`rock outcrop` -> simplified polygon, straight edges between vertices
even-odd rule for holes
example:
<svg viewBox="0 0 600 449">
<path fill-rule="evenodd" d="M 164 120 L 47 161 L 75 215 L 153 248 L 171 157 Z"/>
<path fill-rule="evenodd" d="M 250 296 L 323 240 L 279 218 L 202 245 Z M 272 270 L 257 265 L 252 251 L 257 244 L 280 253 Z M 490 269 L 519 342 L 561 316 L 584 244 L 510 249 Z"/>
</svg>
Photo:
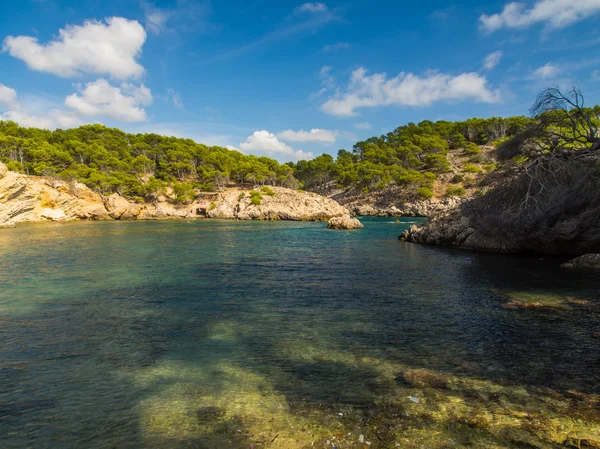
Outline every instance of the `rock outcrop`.
<svg viewBox="0 0 600 449">
<path fill-rule="evenodd" d="M 260 204 L 254 204 L 250 197 L 250 190 L 238 188 L 230 188 L 217 193 L 200 194 L 196 200 L 186 205 L 177 205 L 167 201 L 166 197 L 154 203 L 138 203 L 126 199 L 116 193 L 104 198 L 81 183 L 73 183 L 46 177 L 29 176 L 5 170 L 6 166 L 0 162 L 0 224 L 11 223 L 53 221 L 58 222 L 76 220 L 144 220 L 185 218 L 198 217 L 249 220 L 281 220 L 320 221 L 348 214 L 347 210 L 335 201 L 313 193 L 308 193 L 277 187 L 270 187 L 267 193 L 261 193 Z"/>
<path fill-rule="evenodd" d="M 448 211 L 456 207 L 467 199 L 460 197 L 442 197 L 440 198 L 432 198 L 425 200 L 405 203 L 401 205 L 397 205 L 381 204 L 375 201 L 366 200 L 349 202 L 343 204 L 351 214 L 361 216 L 399 216 L 422 217 L 431 217 Z M 331 198 L 338 200 L 335 195 Z"/>
<path fill-rule="evenodd" d="M 252 204 L 250 191 L 239 188 L 228 189 L 206 200 L 205 204 L 207 217 L 213 218 L 249 220 L 283 220 L 306 221 L 321 221 L 348 214 L 347 210 L 335 201 L 314 193 L 304 192 L 278 187 L 270 187 L 272 195 L 260 191 L 260 204 Z"/>
<path fill-rule="evenodd" d="M 517 252 L 521 249 L 513 242 L 491 238 L 476 230 L 472 225 L 469 219 L 462 214 L 460 208 L 456 208 L 444 213 L 433 217 L 425 222 L 423 226 L 419 226 L 413 225 L 399 236 L 399 240 L 416 243 L 450 246 L 470 250 L 511 253 Z"/>
<path fill-rule="evenodd" d="M 328 223 L 328 228 L 331 229 L 342 230 L 359 229 L 365 227 L 358 219 L 350 217 L 348 214 L 344 216 L 331 218 Z"/>
<path fill-rule="evenodd" d="M 6 171 L 4 176 L 0 178 L 0 223 L 11 222 L 29 222 L 75 220 L 80 219 L 105 219 L 109 218 L 100 195 L 92 191 L 83 184 L 66 182 L 48 178 L 28 176 L 13 172 Z M 6 167 L 0 163 L 0 172 L 4 171 Z"/>
<path fill-rule="evenodd" d="M 561 267 L 566 268 L 570 268 L 591 269 L 600 270 L 600 254 L 587 254 L 571 260 L 561 265 Z"/>
</svg>

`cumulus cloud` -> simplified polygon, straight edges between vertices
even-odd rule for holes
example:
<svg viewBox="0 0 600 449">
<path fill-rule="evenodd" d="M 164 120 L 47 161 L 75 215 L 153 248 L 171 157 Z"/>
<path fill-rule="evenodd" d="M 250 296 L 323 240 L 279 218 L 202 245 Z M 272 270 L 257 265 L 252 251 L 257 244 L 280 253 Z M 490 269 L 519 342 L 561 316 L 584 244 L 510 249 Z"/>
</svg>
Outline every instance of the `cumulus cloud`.
<svg viewBox="0 0 600 449">
<path fill-rule="evenodd" d="M 36 38 L 28 36 L 9 36 L 4 39 L 3 50 L 12 56 L 22 60 L 33 70 L 47 72 L 63 77 L 72 77 L 87 74 L 105 74 L 118 79 L 136 78 L 144 73 L 144 69 L 135 59 L 140 56 L 142 47 L 146 39 L 146 33 L 143 27 L 136 21 L 118 17 L 111 17 L 102 22 L 93 20 L 87 21 L 82 25 L 68 25 L 59 31 L 59 36 L 54 40 L 41 45 Z"/>
<path fill-rule="evenodd" d="M 233 151 L 237 151 L 243 153 L 243 151 L 236 147 L 232 145 L 226 145 L 225 148 L 226 148 Z"/>
<path fill-rule="evenodd" d="M 499 50 L 492 53 L 488 54 L 484 60 L 483 66 L 486 70 L 490 70 L 496 67 L 499 63 L 503 55 L 503 51 Z"/>
<path fill-rule="evenodd" d="M 0 104 L 10 105 L 16 102 L 17 98 L 17 95 L 15 90 L 4 85 L 0 83 Z"/>
<path fill-rule="evenodd" d="M 349 49 L 351 46 L 348 42 L 336 42 L 338 43 L 325 45 L 323 48 L 323 51 L 327 52 L 339 50 Z"/>
<path fill-rule="evenodd" d="M 333 143 L 335 142 L 337 133 L 333 131 L 315 128 L 309 131 L 299 130 L 300 131 L 286 130 L 277 134 L 277 137 L 282 140 L 289 142 L 310 142 Z"/>
<path fill-rule="evenodd" d="M 0 115 L 0 120 L 7 120 L 16 122 L 22 127 L 29 128 L 33 127 L 38 128 L 53 130 L 57 128 L 69 128 L 79 126 L 86 123 L 74 114 L 56 109 L 47 114 L 41 114 L 30 112 L 26 106 L 15 102 L 10 109 Z"/>
<path fill-rule="evenodd" d="M 328 8 L 326 4 L 319 2 L 307 2 L 297 7 L 295 11 L 296 13 L 300 13 L 307 12 L 314 13 L 327 12 Z"/>
<path fill-rule="evenodd" d="M 128 83 L 124 83 L 119 87 L 112 86 L 104 79 L 99 79 L 93 82 L 86 83 L 80 94 L 72 94 L 67 97 L 64 104 L 83 116 L 104 116 L 117 120 L 127 122 L 147 121 L 146 111 L 142 108 L 151 104 L 153 100 L 150 89 L 144 86 L 143 84 L 139 87 Z"/>
<path fill-rule="evenodd" d="M 0 120 L 8 120 L 13 121 L 24 127 L 36 127 L 46 129 L 54 129 L 58 127 L 67 127 L 78 126 L 84 123 L 74 114 L 56 109 L 51 110 L 49 113 L 42 114 L 37 111 L 32 112 L 28 105 L 21 103 L 15 90 L 0 83 L 0 106 L 5 106 L 6 111 L 0 114 Z"/>
<path fill-rule="evenodd" d="M 105 79 L 100 79 L 81 86 L 79 94 L 75 93 L 67 96 L 64 103 L 69 109 L 62 110 L 57 108 L 39 107 L 40 101 L 21 102 L 17 97 L 16 92 L 12 89 L 0 84 L 0 103 L 8 104 L 7 111 L 0 115 L 0 119 L 14 121 L 25 127 L 37 127 L 49 129 L 62 128 L 70 128 L 97 121 L 97 117 L 103 117 L 126 122 L 139 122 L 147 119 L 144 107 L 152 104 L 152 93 L 145 85 L 137 86 L 127 83 L 122 83 L 119 87 L 111 86 Z M 5 96 L 7 101 L 1 101 Z M 47 105 L 46 101 L 40 103 Z"/>
<path fill-rule="evenodd" d="M 324 112 L 338 116 L 353 116 L 357 115 L 356 109 L 395 105 L 400 106 L 428 106 L 438 101 L 457 101 L 469 99 L 481 102 L 494 103 L 501 101 L 500 92 L 488 89 L 486 78 L 476 73 L 465 73 L 455 76 L 428 70 L 423 76 L 403 72 L 393 78 L 389 78 L 385 73 L 367 75 L 367 70 L 361 67 L 354 71 L 346 91 L 325 102 L 321 107 Z"/>
<path fill-rule="evenodd" d="M 549 28 L 562 28 L 592 16 L 600 11 L 600 0 L 538 0 L 531 8 L 527 8 L 524 3 L 516 2 L 512 2 L 505 5 L 501 13 L 489 15 L 482 14 L 479 19 L 481 29 L 489 33 L 505 28 L 526 28 L 534 24 L 544 23 Z"/>
<path fill-rule="evenodd" d="M 52 130 L 56 128 L 55 122 L 49 117 L 43 117 L 37 116 L 20 111 L 16 110 L 10 110 L 0 115 L 0 120 L 9 120 L 18 123 L 21 127 L 30 128 L 34 127 L 39 128 Z"/>
<path fill-rule="evenodd" d="M 358 129 L 363 129 L 368 130 L 372 128 L 372 126 L 370 123 L 366 122 L 360 122 L 362 123 L 357 123 L 353 126 Z"/>
<path fill-rule="evenodd" d="M 276 135 L 265 130 L 256 131 L 243 142 L 240 145 L 240 149 L 249 153 L 258 152 L 265 153 L 271 156 L 280 156 L 290 158 L 297 160 L 306 159 L 311 159 L 314 155 L 310 152 L 305 152 L 301 150 L 295 150 L 290 146 L 280 141 Z"/>
<path fill-rule="evenodd" d="M 548 79 L 556 76 L 560 72 L 560 68 L 556 65 L 551 63 L 546 63 L 546 64 L 538 68 L 533 72 L 532 77 L 539 79 Z"/>
</svg>

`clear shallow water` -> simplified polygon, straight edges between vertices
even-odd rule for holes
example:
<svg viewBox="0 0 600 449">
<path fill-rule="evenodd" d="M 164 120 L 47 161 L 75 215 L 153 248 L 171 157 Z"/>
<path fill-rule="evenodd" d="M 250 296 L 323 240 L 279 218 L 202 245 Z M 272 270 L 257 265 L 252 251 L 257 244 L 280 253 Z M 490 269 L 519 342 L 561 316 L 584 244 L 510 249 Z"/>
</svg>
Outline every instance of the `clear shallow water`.
<svg viewBox="0 0 600 449">
<path fill-rule="evenodd" d="M 349 232 L 327 231 L 325 223 L 201 221 L 76 223 L 60 225 L 31 225 L 0 231 L 0 447 L 71 448 L 243 448 L 363 447 L 359 435 L 372 447 L 560 447 L 564 444 L 600 444 L 600 276 L 587 273 L 568 272 L 557 268 L 561 260 L 470 253 L 397 242 L 397 235 L 409 225 L 395 223 L 392 219 L 364 218 L 365 229 Z M 551 305 L 545 308 L 509 309 L 501 307 L 513 298 Z"/>
</svg>

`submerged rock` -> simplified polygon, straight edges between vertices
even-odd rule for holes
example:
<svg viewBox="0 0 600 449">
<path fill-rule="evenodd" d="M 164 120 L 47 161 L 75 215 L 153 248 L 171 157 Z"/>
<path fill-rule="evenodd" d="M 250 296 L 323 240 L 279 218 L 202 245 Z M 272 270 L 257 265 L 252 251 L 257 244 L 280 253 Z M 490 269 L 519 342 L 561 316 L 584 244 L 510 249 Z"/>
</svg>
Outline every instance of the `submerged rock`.
<svg viewBox="0 0 600 449">
<path fill-rule="evenodd" d="M 600 269 L 600 254 L 587 254 L 571 260 L 561 265 L 561 267 L 566 268 L 572 268 L 595 269 Z"/>
<path fill-rule="evenodd" d="M 331 229 L 343 230 L 352 229 L 359 229 L 365 227 L 358 219 L 350 217 L 348 214 L 344 216 L 331 218 L 328 223 L 328 228 Z"/>
</svg>

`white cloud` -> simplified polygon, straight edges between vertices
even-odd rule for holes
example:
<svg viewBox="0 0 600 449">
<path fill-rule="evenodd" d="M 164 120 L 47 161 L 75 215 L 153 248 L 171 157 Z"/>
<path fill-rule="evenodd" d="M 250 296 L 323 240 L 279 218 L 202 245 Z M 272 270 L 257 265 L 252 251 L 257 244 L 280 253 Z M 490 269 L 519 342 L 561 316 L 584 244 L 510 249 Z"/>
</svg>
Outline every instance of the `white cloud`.
<svg viewBox="0 0 600 449">
<path fill-rule="evenodd" d="M 363 129 L 368 130 L 372 128 L 372 126 L 370 123 L 366 122 L 360 122 L 362 123 L 357 123 L 353 126 L 358 129 Z"/>
<path fill-rule="evenodd" d="M 0 83 L 0 104 L 10 105 L 16 102 L 17 98 L 17 95 L 15 90 L 4 85 Z"/>
<path fill-rule="evenodd" d="M 503 55 L 503 51 L 499 50 L 492 53 L 488 54 L 484 60 L 483 67 L 487 70 L 491 70 L 496 67 L 499 63 Z"/>
<path fill-rule="evenodd" d="M 111 86 L 105 79 L 99 79 L 93 82 L 86 83 L 80 94 L 72 94 L 67 97 L 65 101 L 65 105 L 74 110 L 79 114 L 85 116 L 105 116 L 117 120 L 127 122 L 145 121 L 147 118 L 146 113 L 143 107 L 151 104 L 153 100 L 150 89 L 142 85 L 138 87 L 128 83 L 124 83 L 119 87 Z"/>
<path fill-rule="evenodd" d="M 52 130 L 56 128 L 55 122 L 49 117 L 42 117 L 33 115 L 17 110 L 10 110 L 0 115 L 0 120 L 8 120 L 13 121 L 17 123 L 22 127 L 29 128 L 35 127 L 36 128 L 48 129 Z"/>
<path fill-rule="evenodd" d="M 401 106 L 428 106 L 438 101 L 457 101 L 469 99 L 481 102 L 494 103 L 501 101 L 500 92 L 488 90 L 486 78 L 476 73 L 465 73 L 455 76 L 428 70 L 423 76 L 403 72 L 393 78 L 388 79 L 385 73 L 375 74 L 368 76 L 365 69 L 361 67 L 353 72 L 346 92 L 329 99 L 320 107 L 324 112 L 338 116 L 357 116 L 356 109 L 362 108 L 394 105 Z"/>
<path fill-rule="evenodd" d="M 243 153 L 244 153 L 243 151 L 236 147 L 232 145 L 226 145 L 225 148 L 226 148 L 233 151 L 237 151 Z"/>
<path fill-rule="evenodd" d="M 154 5 L 149 3 L 143 2 L 142 6 L 144 10 L 145 16 L 146 29 L 153 34 L 158 35 L 164 31 L 169 16 L 168 12 L 155 7 Z"/>
<path fill-rule="evenodd" d="M 167 88 L 167 90 L 170 96 L 170 100 L 173 104 L 175 106 L 179 108 L 183 108 L 183 103 L 180 96 L 178 92 L 171 88 Z"/>
<path fill-rule="evenodd" d="M 309 100 L 315 99 L 321 96 L 329 90 L 335 88 L 335 78 L 329 74 L 332 68 L 333 67 L 325 65 L 320 69 L 319 76 L 321 80 L 321 89 L 318 91 L 313 93 L 309 96 Z"/>
<path fill-rule="evenodd" d="M 311 142 L 334 143 L 336 139 L 337 132 L 333 131 L 315 128 L 308 131 L 301 130 L 299 131 L 294 131 L 289 129 L 279 133 L 276 135 L 279 139 L 290 142 Z"/>
<path fill-rule="evenodd" d="M 53 103 L 34 97 L 19 102 L 16 91 L 0 84 L 0 96 L 4 95 L 3 92 L 8 92 L 7 99 L 8 110 L 0 115 L 1 120 L 12 120 L 24 127 L 36 127 L 48 129 L 77 127 L 86 123 L 97 122 L 96 117 L 102 116 L 126 122 L 146 121 L 146 114 L 143 107 L 152 103 L 152 95 L 150 90 L 143 85 L 139 87 L 125 82 L 119 87 L 113 87 L 105 79 L 101 79 L 88 83 L 81 90 L 80 94 L 74 94 L 67 96 L 64 103 L 71 110 L 62 110 L 55 107 Z"/>
<path fill-rule="evenodd" d="M 323 51 L 327 52 L 339 50 L 349 49 L 351 46 L 348 42 L 336 42 L 338 43 L 325 45 L 323 48 Z"/>
<path fill-rule="evenodd" d="M 328 8 L 326 4 L 319 2 L 308 2 L 303 4 L 296 8 L 295 12 L 299 13 L 306 12 L 314 13 L 327 12 Z"/>
<path fill-rule="evenodd" d="M 311 159 L 314 155 L 309 152 L 305 152 L 301 150 L 295 150 L 291 147 L 280 141 L 276 135 L 265 130 L 256 131 L 243 142 L 240 145 L 240 149 L 249 153 L 258 152 L 265 153 L 271 156 L 279 156 L 291 158 L 296 160 L 307 159 Z"/>
<path fill-rule="evenodd" d="M 19 101 L 15 90 L 0 83 L 0 104 L 6 105 L 8 110 L 0 115 L 0 120 L 11 120 L 23 127 L 36 127 L 46 129 L 54 129 L 58 127 L 71 127 L 83 124 L 82 120 L 72 113 L 53 109 L 48 113 L 41 113 L 38 107 L 39 101 L 30 101 L 26 105 Z"/>
<path fill-rule="evenodd" d="M 556 65 L 551 63 L 547 63 L 540 67 L 533 72 L 532 77 L 540 79 L 546 79 L 554 77 L 560 72 L 560 68 Z"/>
<path fill-rule="evenodd" d="M 599 12 L 600 12 L 600 0 L 537 0 L 533 7 L 527 9 L 525 3 L 512 2 L 505 5 L 501 13 L 489 15 L 481 15 L 479 19 L 481 29 L 489 33 L 505 28 L 525 28 L 533 24 L 544 23 L 549 28 L 562 28 L 587 18 Z"/>
<path fill-rule="evenodd" d="M 144 69 L 136 60 L 146 39 L 144 28 L 136 21 L 118 17 L 112 17 L 103 22 L 93 20 L 87 21 L 82 25 L 67 25 L 64 29 L 60 29 L 58 38 L 45 44 L 40 44 L 36 38 L 28 36 L 6 37 L 3 43 L 3 51 L 7 51 L 12 56 L 22 60 L 33 70 L 51 73 L 63 77 L 72 77 L 87 74 L 106 74 L 118 79 L 126 79 L 132 77 L 138 77 L 144 73 Z"/>
</svg>

